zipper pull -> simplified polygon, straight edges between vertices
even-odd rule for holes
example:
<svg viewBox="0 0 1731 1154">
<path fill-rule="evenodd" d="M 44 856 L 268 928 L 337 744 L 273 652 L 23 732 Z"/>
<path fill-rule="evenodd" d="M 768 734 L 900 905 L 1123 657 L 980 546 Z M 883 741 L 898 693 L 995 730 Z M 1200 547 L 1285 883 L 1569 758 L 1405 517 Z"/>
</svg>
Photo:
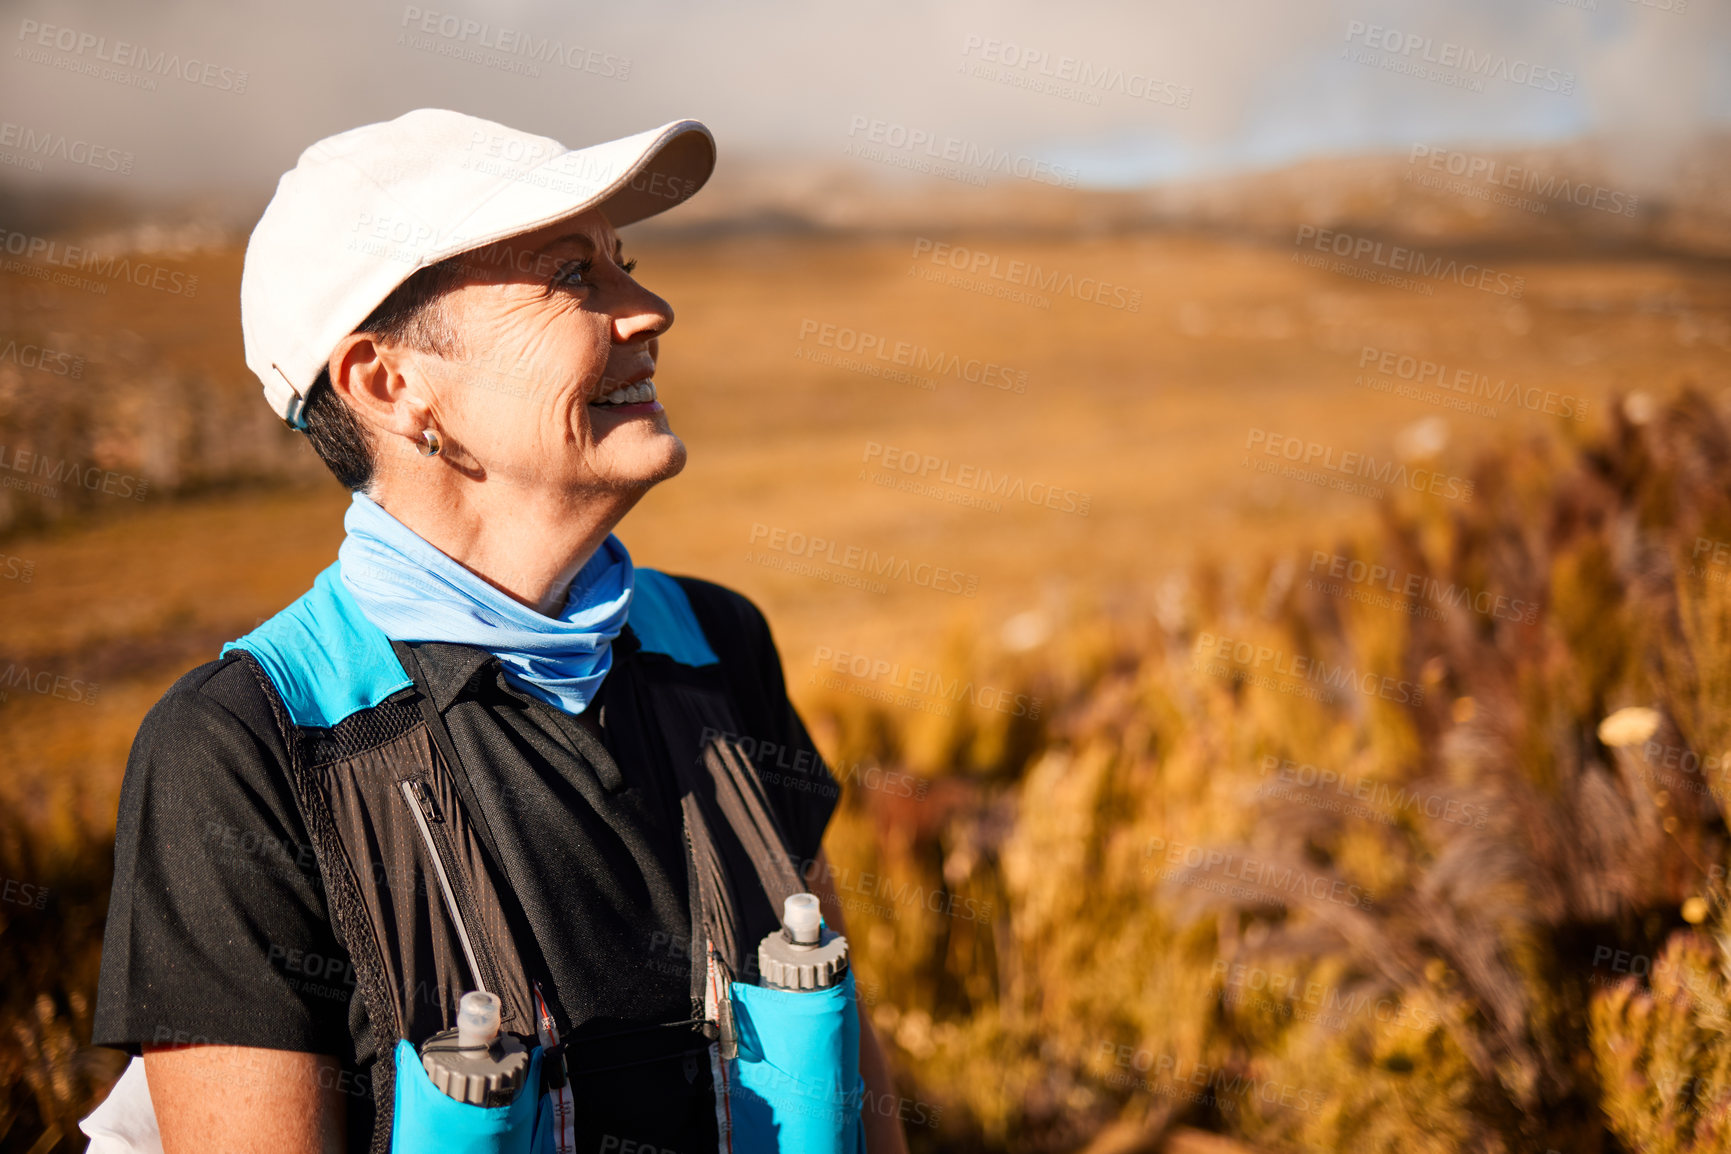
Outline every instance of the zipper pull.
<svg viewBox="0 0 1731 1154">
<path fill-rule="evenodd" d="M 720 1057 L 724 1062 L 737 1058 L 738 1044 L 729 979 L 714 944 L 711 940 L 707 945 L 706 1017 L 716 1028 L 715 1039 Z"/>
<path fill-rule="evenodd" d="M 543 1050 L 543 1074 L 544 1090 L 556 1091 L 562 1089 L 568 1081 L 568 1073 L 565 1061 L 564 1047 L 560 1041 L 555 1021 L 545 1001 L 540 984 L 538 980 L 532 983 L 536 1014 L 537 1038 Z"/>
<path fill-rule="evenodd" d="M 430 823 L 438 823 L 443 821 L 443 817 L 431 792 L 424 781 L 417 779 L 412 779 L 405 783 L 410 789 L 423 816 Z"/>
</svg>

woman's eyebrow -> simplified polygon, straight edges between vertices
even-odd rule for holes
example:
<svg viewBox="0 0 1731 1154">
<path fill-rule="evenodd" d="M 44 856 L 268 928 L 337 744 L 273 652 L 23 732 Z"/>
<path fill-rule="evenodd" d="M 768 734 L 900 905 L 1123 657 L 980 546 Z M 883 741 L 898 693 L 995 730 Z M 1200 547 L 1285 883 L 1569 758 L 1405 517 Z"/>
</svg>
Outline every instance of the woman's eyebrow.
<svg viewBox="0 0 1731 1154">
<path fill-rule="evenodd" d="M 537 253 L 544 253 L 563 244 L 570 243 L 579 243 L 592 254 L 596 249 L 595 243 L 586 233 L 574 232 L 554 239 L 541 248 Z"/>
<path fill-rule="evenodd" d="M 591 256 L 597 251 L 597 245 L 587 233 L 575 232 L 554 239 L 538 250 L 538 254 L 543 254 L 563 244 L 570 243 L 580 243 Z M 614 263 L 623 263 L 623 240 L 616 237 L 614 247 Z"/>
</svg>

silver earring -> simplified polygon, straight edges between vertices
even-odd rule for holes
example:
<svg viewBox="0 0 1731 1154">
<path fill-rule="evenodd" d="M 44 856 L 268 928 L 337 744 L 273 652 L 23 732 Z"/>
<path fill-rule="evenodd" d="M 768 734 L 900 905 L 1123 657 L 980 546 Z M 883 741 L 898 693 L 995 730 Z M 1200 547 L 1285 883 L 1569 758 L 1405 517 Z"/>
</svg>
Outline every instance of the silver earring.
<svg viewBox="0 0 1731 1154">
<path fill-rule="evenodd" d="M 442 452 L 442 442 L 437 430 L 428 427 L 421 432 L 421 443 L 416 447 L 423 457 L 436 457 Z"/>
</svg>

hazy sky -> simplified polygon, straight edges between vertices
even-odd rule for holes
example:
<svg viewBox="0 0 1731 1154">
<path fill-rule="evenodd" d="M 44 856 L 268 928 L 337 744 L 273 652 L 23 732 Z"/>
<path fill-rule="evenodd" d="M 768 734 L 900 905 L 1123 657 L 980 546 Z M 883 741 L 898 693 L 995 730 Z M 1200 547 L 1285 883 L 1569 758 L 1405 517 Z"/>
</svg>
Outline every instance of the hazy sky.
<svg viewBox="0 0 1731 1154">
<path fill-rule="evenodd" d="M 1210 0 L 1067 4 L 1003 0 L 695 4 L 660 0 L 607 6 L 546 0 L 387 2 L 38 3 L 8 5 L 0 70 L 0 121 L 131 156 L 128 176 L 50 156 L 39 171 L 0 156 L 0 180 L 93 179 L 140 190 L 225 187 L 263 190 L 314 138 L 425 105 L 449 106 L 580 145 L 689 115 L 709 123 L 727 164 L 780 153 L 842 162 L 856 118 L 1032 156 L 1074 172 L 1082 185 L 1117 184 L 1273 164 L 1309 155 L 1405 148 L 1420 142 L 1522 143 L 1610 132 L 1657 147 L 1731 120 L 1731 4 L 1724 0 L 1381 0 Z M 1002 80 L 1038 81 L 1042 65 L 1011 66 L 1032 52 L 1069 92 L 1032 91 Z M 177 58 L 194 79 L 148 72 L 150 61 Z M 1465 75 L 1460 53 L 1491 61 L 1489 75 Z M 511 70 L 532 63 L 520 34 L 543 55 L 538 76 Z M 146 52 L 111 64 L 119 40 Z M 1449 76 L 1412 75 L 1428 57 Z M 547 43 L 564 49 L 564 60 L 546 60 Z M 1099 84 L 1077 85 L 1083 67 Z"/>
</svg>

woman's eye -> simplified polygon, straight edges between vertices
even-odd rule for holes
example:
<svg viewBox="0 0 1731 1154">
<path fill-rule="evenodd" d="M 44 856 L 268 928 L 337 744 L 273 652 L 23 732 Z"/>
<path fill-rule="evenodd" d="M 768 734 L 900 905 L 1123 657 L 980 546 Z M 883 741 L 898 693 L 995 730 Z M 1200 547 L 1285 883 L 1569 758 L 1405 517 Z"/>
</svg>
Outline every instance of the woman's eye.
<svg viewBox="0 0 1731 1154">
<path fill-rule="evenodd" d="M 566 262 L 557 269 L 554 277 L 555 283 L 564 286 L 578 286 L 587 284 L 587 277 L 592 267 L 592 262 L 585 258 Z"/>
<path fill-rule="evenodd" d="M 592 282 L 588 279 L 593 267 L 593 261 L 589 258 L 579 258 L 565 262 L 557 268 L 553 279 L 555 284 L 564 287 L 592 287 Z M 637 265 L 637 261 L 633 259 L 622 262 L 619 266 L 626 275 L 632 274 Z"/>
</svg>

